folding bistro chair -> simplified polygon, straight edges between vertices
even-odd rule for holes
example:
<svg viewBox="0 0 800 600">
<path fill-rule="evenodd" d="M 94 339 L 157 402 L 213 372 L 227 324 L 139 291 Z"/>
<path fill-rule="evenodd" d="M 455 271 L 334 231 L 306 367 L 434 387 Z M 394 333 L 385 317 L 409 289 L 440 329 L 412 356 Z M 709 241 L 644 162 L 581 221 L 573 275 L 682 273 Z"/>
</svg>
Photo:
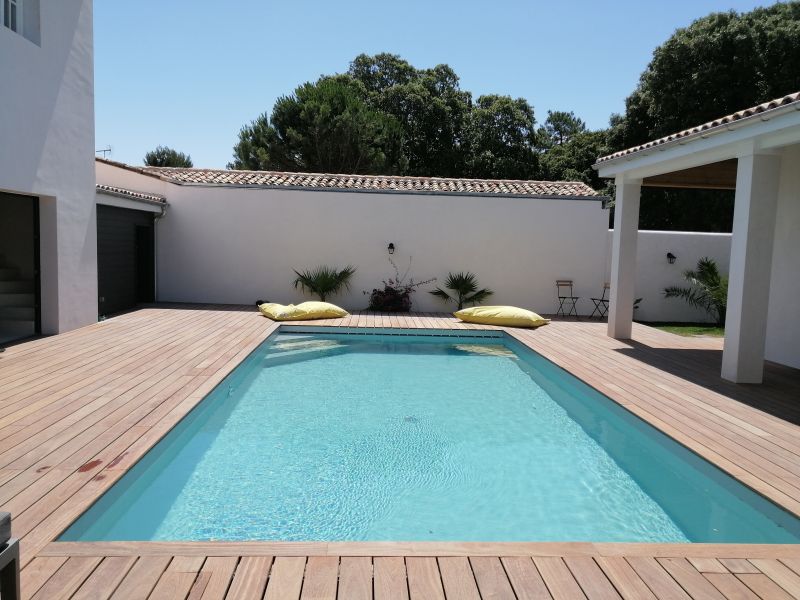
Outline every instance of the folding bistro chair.
<svg viewBox="0 0 800 600">
<path fill-rule="evenodd" d="M 594 304 L 596 306 L 590 316 L 592 319 L 596 314 L 600 320 L 601 319 L 608 315 L 609 301 L 608 295 L 610 288 L 610 283 L 604 283 L 602 294 L 600 298 L 590 298 Z"/>
<path fill-rule="evenodd" d="M 557 312 L 557 316 L 573 316 L 578 317 L 576 306 L 579 297 L 574 296 L 572 280 L 557 280 L 556 282 L 558 301 L 559 299 L 559 307 Z"/>
</svg>

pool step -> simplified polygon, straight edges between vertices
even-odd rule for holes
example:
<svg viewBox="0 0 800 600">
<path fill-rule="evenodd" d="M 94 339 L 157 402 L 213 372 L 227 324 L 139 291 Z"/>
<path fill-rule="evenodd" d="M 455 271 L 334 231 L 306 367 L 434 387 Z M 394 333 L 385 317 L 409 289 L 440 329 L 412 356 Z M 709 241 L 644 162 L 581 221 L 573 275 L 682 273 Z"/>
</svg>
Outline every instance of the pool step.
<svg viewBox="0 0 800 600">
<path fill-rule="evenodd" d="M 296 347 L 292 350 L 283 350 L 278 348 L 273 352 L 269 352 L 263 356 L 263 365 L 266 366 L 282 364 L 286 364 L 319 358 L 323 358 L 335 354 L 339 354 L 347 351 L 347 345 L 338 342 L 334 340 L 314 340 L 313 346 L 310 344 L 305 347 Z"/>
</svg>

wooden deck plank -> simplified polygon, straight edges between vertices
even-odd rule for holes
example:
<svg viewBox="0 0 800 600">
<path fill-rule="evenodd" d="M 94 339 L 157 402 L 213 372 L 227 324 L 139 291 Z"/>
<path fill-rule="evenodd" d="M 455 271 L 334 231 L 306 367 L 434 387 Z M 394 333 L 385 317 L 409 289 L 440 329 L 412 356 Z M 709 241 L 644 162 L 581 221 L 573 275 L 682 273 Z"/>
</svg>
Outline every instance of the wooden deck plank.
<svg viewBox="0 0 800 600">
<path fill-rule="evenodd" d="M 800 599 L 800 576 L 784 564 L 775 559 L 752 559 L 749 561 L 762 572 L 790 594 Z"/>
<path fill-rule="evenodd" d="M 130 570 L 136 561 L 136 557 L 105 557 L 72 598 L 72 600 L 107 600 L 111 596 Z"/>
<path fill-rule="evenodd" d="M 112 596 L 112 600 L 144 600 L 148 597 L 170 562 L 171 557 L 153 557 L 141 557 L 132 567 L 117 588 Z"/>
<path fill-rule="evenodd" d="M 706 572 L 703 576 L 728 600 L 760 600 L 757 595 L 734 575 L 730 573 Z"/>
<path fill-rule="evenodd" d="M 375 600 L 408 600 L 408 587 L 404 557 L 390 557 L 376 556 L 373 561 L 374 577 L 374 596 Z"/>
<path fill-rule="evenodd" d="M 624 557 L 596 557 L 595 561 L 615 587 L 618 593 L 626 600 L 657 600 L 656 597 L 647 585 L 636 573 L 628 563 Z"/>
<path fill-rule="evenodd" d="M 372 561 L 370 557 L 341 557 L 340 562 L 339 584 L 337 596 L 341 600 L 372 600 L 373 596 L 373 572 Z"/>
<path fill-rule="evenodd" d="M 243 557 L 238 565 L 226 598 L 228 600 L 261 600 L 264 594 L 273 557 L 269 556 L 259 556 L 257 557 Z"/>
<path fill-rule="evenodd" d="M 200 576 L 204 576 L 203 580 L 202 589 L 196 596 L 197 600 L 224 600 L 231 582 L 238 563 L 238 557 L 212 557 L 206 559 L 200 572 Z M 190 598 L 194 599 L 190 593 Z"/>
<path fill-rule="evenodd" d="M 21 575 L 21 586 L 25 598 L 29 598 L 39 590 L 55 572 L 59 570 L 63 564 L 67 561 L 68 556 L 62 556 L 58 557 L 38 557 L 29 564 L 23 571 Z"/>
<path fill-rule="evenodd" d="M 406 560 L 406 566 L 410 600 L 445 600 L 444 592 L 436 558 L 430 557 L 408 557 Z"/>
<path fill-rule="evenodd" d="M 754 565 L 744 558 L 720 558 L 719 561 L 728 571 L 735 574 L 744 573 L 761 573 Z"/>
<path fill-rule="evenodd" d="M 587 597 L 591 600 L 621 600 L 621 596 L 594 560 L 592 557 L 568 557 L 563 559 Z"/>
<path fill-rule="evenodd" d="M 632 557 L 627 559 L 630 565 L 636 573 L 652 591 L 659 598 L 668 598 L 678 600 L 690 600 L 690 598 L 684 590 L 662 567 L 655 558 L 649 557 Z"/>
<path fill-rule="evenodd" d="M 515 600 L 515 594 L 505 572 L 503 565 L 498 557 L 470 557 L 470 564 L 480 591 L 480 596 L 485 600 Z"/>
<path fill-rule="evenodd" d="M 197 577 L 197 573 L 182 572 L 176 571 L 165 571 L 157 583 L 148 600 L 185 600 L 187 597 Z"/>
<path fill-rule="evenodd" d="M 440 574 L 445 595 L 448 598 L 457 598 L 467 600 L 481 600 L 481 596 L 478 589 L 468 557 L 439 557 L 438 562 Z"/>
<path fill-rule="evenodd" d="M 552 597 L 549 592 L 531 557 L 525 556 L 506 556 L 501 559 L 509 580 L 516 595 L 519 600 L 550 600 Z"/>
<path fill-rule="evenodd" d="M 657 560 L 665 570 L 696 600 L 725 600 L 721 594 L 701 573 L 697 571 L 689 561 L 684 558 L 661 558 Z"/>
<path fill-rule="evenodd" d="M 275 557 L 266 590 L 265 600 L 297 600 L 300 596 L 305 571 L 306 561 L 306 557 Z"/>
<path fill-rule="evenodd" d="M 545 583 L 554 600 L 580 600 L 587 599 L 581 588 L 564 562 L 562 558 L 558 557 L 536 557 L 533 560 Z"/>
<path fill-rule="evenodd" d="M 792 596 L 770 578 L 762 573 L 756 574 L 738 574 L 736 577 L 763 600 L 797 600 L 797 596 Z"/>
<path fill-rule="evenodd" d="M 33 600 L 60 600 L 70 598 L 81 586 L 101 561 L 102 557 L 71 557 L 60 567 L 32 597 Z"/>
<path fill-rule="evenodd" d="M 718 560 L 712 557 L 688 557 L 689 561 L 696 570 L 702 573 L 718 573 L 725 574 L 729 573 L 728 569 Z"/>
<path fill-rule="evenodd" d="M 339 562 L 339 557 L 309 557 L 306 567 L 306 572 L 301 593 L 301 600 L 336 600 L 337 590 Z"/>
</svg>

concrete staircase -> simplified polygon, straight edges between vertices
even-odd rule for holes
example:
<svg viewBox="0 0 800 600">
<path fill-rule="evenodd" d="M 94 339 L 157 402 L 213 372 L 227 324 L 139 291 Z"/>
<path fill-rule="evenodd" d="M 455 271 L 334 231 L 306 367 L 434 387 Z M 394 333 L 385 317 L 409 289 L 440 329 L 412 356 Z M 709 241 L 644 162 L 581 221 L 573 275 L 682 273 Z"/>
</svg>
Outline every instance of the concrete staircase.
<svg viewBox="0 0 800 600">
<path fill-rule="evenodd" d="M 34 280 L 21 278 L 20 270 L 7 262 L 4 256 L 0 255 L 0 343 L 33 335 L 35 334 L 36 304 L 35 285 Z"/>
</svg>

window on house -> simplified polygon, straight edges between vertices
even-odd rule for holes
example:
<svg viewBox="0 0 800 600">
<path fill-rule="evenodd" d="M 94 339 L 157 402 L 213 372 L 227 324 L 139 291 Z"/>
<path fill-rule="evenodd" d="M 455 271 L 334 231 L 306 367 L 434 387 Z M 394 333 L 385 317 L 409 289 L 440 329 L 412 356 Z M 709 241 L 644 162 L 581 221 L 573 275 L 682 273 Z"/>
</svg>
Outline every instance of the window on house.
<svg viewBox="0 0 800 600">
<path fill-rule="evenodd" d="M 17 33 L 22 33 L 22 13 L 21 6 L 22 0 L 3 0 L 3 22 L 4 26 Z"/>
</svg>

